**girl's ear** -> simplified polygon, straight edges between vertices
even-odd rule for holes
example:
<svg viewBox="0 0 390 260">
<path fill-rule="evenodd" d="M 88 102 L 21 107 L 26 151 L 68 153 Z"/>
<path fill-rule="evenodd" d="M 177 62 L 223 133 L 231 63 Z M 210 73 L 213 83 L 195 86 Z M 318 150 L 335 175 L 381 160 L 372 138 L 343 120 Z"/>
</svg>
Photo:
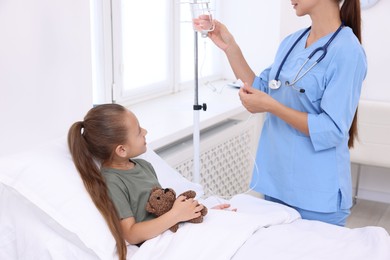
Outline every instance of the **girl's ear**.
<svg viewBox="0 0 390 260">
<path fill-rule="evenodd" d="M 125 157 L 127 156 L 127 152 L 125 147 L 123 146 L 125 145 L 118 145 L 115 150 L 115 153 L 120 157 Z"/>
</svg>

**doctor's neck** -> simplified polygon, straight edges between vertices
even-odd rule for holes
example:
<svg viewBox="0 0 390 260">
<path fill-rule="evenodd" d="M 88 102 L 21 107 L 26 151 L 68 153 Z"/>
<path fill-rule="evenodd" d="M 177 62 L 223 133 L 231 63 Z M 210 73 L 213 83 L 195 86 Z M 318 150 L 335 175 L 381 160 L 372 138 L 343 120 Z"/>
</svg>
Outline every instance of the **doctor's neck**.
<svg viewBox="0 0 390 260">
<path fill-rule="evenodd" d="M 340 8 L 336 1 L 322 1 L 318 6 L 313 8 L 308 14 L 310 16 L 312 23 L 311 34 L 316 37 L 322 37 L 328 34 L 336 31 L 341 24 Z"/>
<path fill-rule="evenodd" d="M 328 34 L 335 32 L 340 26 L 342 21 L 341 20 L 339 13 L 337 13 L 337 16 L 324 16 L 313 19 L 312 17 L 311 31 L 310 33 L 312 36 L 320 38 Z"/>
</svg>

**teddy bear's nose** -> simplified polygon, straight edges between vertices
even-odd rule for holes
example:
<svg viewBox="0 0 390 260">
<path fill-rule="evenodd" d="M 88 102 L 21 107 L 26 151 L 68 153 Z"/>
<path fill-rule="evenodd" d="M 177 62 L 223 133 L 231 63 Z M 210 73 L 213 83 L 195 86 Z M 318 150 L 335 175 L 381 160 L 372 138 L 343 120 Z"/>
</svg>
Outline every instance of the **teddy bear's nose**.
<svg viewBox="0 0 390 260">
<path fill-rule="evenodd" d="M 164 189 L 164 193 L 167 193 L 169 190 L 169 188 L 165 188 L 167 189 Z"/>
</svg>

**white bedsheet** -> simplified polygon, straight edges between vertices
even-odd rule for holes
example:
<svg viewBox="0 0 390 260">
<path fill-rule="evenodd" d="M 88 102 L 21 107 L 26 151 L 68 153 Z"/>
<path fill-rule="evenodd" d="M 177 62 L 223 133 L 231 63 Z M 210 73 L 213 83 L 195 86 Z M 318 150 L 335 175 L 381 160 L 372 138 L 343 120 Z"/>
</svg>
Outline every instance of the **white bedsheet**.
<svg viewBox="0 0 390 260">
<path fill-rule="evenodd" d="M 336 226 L 317 221 L 312 221 L 300 219 L 289 224 L 272 226 L 258 231 L 244 244 L 232 259 L 237 260 L 265 259 L 280 260 L 336 260 L 340 259 L 345 260 L 390 260 L 390 238 L 387 232 L 383 228 L 375 227 L 368 227 L 351 229 Z"/>
<path fill-rule="evenodd" d="M 218 210 L 211 210 L 203 223 L 199 224 L 182 224 L 176 234 L 168 231 L 157 237 L 146 242 L 139 248 L 129 247 L 128 259 L 134 260 L 153 259 L 165 259 L 174 260 L 188 259 L 192 260 L 209 259 L 226 260 L 230 259 L 237 260 L 265 259 L 280 260 L 323 260 L 335 259 L 352 260 L 390 260 L 390 235 L 381 227 L 368 227 L 351 229 L 328 224 L 317 221 L 302 220 L 296 211 L 285 206 L 258 199 L 249 195 L 240 194 L 232 198 L 229 202 L 233 208 L 237 208 L 238 212 Z M 209 207 L 227 201 L 212 197 L 202 202 Z"/>
<path fill-rule="evenodd" d="M 203 223 L 197 224 L 183 223 L 175 234 L 167 231 L 153 239 L 146 241 L 134 255 L 131 259 L 137 260 L 166 259 L 172 260 L 176 259 L 219 260 L 231 259 L 240 248 L 257 230 L 274 225 L 290 223 L 300 217 L 296 211 L 284 206 L 257 199 L 251 196 L 241 194 L 233 198 L 230 202 L 234 208 L 238 208 L 238 212 L 210 209 L 208 214 L 205 218 Z M 205 204 L 215 205 L 215 202 L 221 203 L 221 201 L 211 197 Z"/>
<path fill-rule="evenodd" d="M 183 224 L 176 233 L 168 231 L 159 236 L 144 243 L 132 259 L 136 260 L 153 259 L 159 260 L 164 259 L 211 259 L 215 260 L 220 259 L 230 259 L 251 235 L 257 230 L 262 227 L 262 223 L 251 215 L 218 210 L 210 210 L 209 214 L 202 224 Z"/>
</svg>

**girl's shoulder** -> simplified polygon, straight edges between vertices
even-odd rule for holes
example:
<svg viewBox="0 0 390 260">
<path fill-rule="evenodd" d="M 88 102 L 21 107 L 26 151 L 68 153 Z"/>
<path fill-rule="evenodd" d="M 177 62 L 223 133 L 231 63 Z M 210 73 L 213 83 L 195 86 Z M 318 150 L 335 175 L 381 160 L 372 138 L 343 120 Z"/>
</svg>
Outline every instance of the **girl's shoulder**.
<svg viewBox="0 0 390 260">
<path fill-rule="evenodd" d="M 137 159 L 133 159 L 131 160 L 138 164 L 145 167 L 152 167 L 152 164 L 149 162 L 145 160 L 140 158 L 135 158 Z"/>
<path fill-rule="evenodd" d="M 132 159 L 132 161 L 134 161 L 140 168 L 148 170 L 148 171 L 154 173 L 152 174 L 156 175 L 155 172 L 153 165 L 149 162 L 143 159 L 139 158 L 135 159 Z"/>
</svg>

